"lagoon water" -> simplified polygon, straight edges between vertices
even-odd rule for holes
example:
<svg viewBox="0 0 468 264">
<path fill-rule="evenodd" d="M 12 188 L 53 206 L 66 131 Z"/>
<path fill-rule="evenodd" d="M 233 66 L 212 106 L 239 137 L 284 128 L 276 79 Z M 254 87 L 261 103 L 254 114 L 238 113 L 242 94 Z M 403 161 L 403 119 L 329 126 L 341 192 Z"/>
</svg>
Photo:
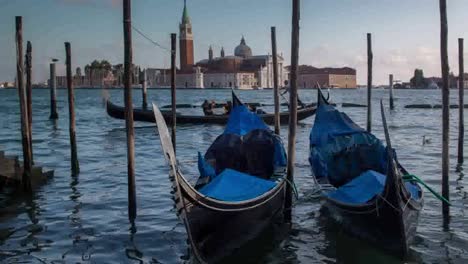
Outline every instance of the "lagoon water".
<svg viewBox="0 0 468 264">
<path fill-rule="evenodd" d="M 37 90 L 33 90 L 33 134 L 34 156 L 37 163 L 55 171 L 55 177 L 29 197 L 14 197 L 4 193 L 0 194 L 0 263 L 184 263 L 190 258 L 186 242 L 187 236 L 183 226 L 176 216 L 171 198 L 168 174 L 154 126 L 148 123 L 135 123 L 136 179 L 138 214 L 134 227 L 129 224 L 127 213 L 126 135 L 124 121 L 108 117 L 103 106 L 100 89 L 76 89 L 76 127 L 81 174 L 71 177 L 68 126 L 68 111 L 66 90 L 58 89 L 58 103 L 59 119 L 55 124 L 49 120 L 49 90 Z M 348 236 L 320 213 L 321 203 L 317 196 L 308 161 L 308 137 L 315 117 L 300 121 L 297 138 L 296 183 L 300 195 L 293 208 L 293 226 L 282 242 L 272 247 L 257 246 L 250 250 L 259 251 L 255 258 L 249 260 L 253 263 L 403 263 L 365 243 Z M 456 153 L 458 122 L 458 109 L 450 109 L 450 191 L 453 204 L 449 229 L 442 228 L 441 203 L 426 191 L 425 205 L 420 217 L 416 238 L 406 262 L 445 263 L 468 263 L 468 180 L 462 172 L 456 172 Z M 441 90 L 395 90 L 396 110 L 387 113 L 391 139 L 400 161 L 410 172 L 421 177 L 436 190 L 441 190 L 441 109 L 403 109 L 404 105 L 412 103 L 441 103 Z M 177 154 L 186 175 L 195 178 L 197 174 L 196 161 L 197 151 L 204 152 L 224 128 L 216 125 L 178 125 L 177 130 Z M 11 155 L 21 155 L 21 144 L 18 97 L 15 89 L 0 90 L 0 149 Z M 230 99 L 230 90 L 181 90 L 177 91 L 177 103 L 201 104 L 204 99 L 225 100 Z M 331 90 L 331 100 L 336 103 L 348 102 L 366 104 L 366 90 Z M 374 90 L 373 95 L 373 131 L 379 138 L 384 139 L 378 102 L 382 97 L 388 104 L 388 90 Z M 238 91 L 239 97 L 246 102 L 272 103 L 272 90 L 257 91 Z M 170 90 L 149 90 L 148 98 L 162 106 L 170 103 Z M 355 122 L 364 127 L 366 119 L 366 108 L 342 108 Z M 301 90 L 299 94 L 303 102 L 316 102 L 316 90 Z M 123 104 L 123 89 L 109 90 L 112 102 Z M 140 90 L 134 89 L 134 105 L 141 105 Z M 457 90 L 451 90 L 451 104 L 457 104 Z M 282 126 L 282 137 L 287 140 L 287 126 Z M 430 139 L 430 143 L 422 145 L 423 135 Z M 180 110 L 201 113 L 200 108 Z M 273 107 L 265 107 L 265 111 L 271 111 Z M 465 143 L 465 154 L 468 150 L 468 143 Z"/>
</svg>

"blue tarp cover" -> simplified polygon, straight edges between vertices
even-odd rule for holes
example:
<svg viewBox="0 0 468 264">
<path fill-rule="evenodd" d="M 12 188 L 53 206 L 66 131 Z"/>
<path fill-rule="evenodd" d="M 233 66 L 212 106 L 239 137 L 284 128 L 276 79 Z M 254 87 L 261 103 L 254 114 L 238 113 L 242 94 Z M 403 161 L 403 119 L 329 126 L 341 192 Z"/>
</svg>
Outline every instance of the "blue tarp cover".
<svg viewBox="0 0 468 264">
<path fill-rule="evenodd" d="M 382 193 L 384 189 L 385 185 L 386 176 L 378 172 L 372 170 L 368 170 L 359 176 L 355 178 L 351 181 L 335 190 L 327 194 L 328 197 L 345 203 L 352 204 L 356 205 L 363 204 L 369 201 L 374 197 Z M 418 199 L 420 195 L 419 187 L 409 182 L 405 182 L 405 186 L 411 195 L 413 199 Z"/>
<path fill-rule="evenodd" d="M 230 169 L 226 169 L 210 182 L 199 190 L 202 194 L 217 200 L 234 202 L 247 200 L 255 198 L 263 194 L 273 188 L 277 184 L 271 181 L 262 179 L 257 177 Z"/>
<path fill-rule="evenodd" d="M 310 141 L 311 145 L 315 145 L 319 147 L 326 145 L 328 143 L 329 139 L 337 136 L 358 133 L 366 133 L 366 131 L 353 122 L 347 115 L 336 110 L 333 106 L 324 104 L 320 104 L 316 112 L 316 116 L 314 125 L 310 135 Z"/>
<path fill-rule="evenodd" d="M 362 204 L 367 202 L 376 195 L 382 193 L 384 186 L 385 186 L 387 159 L 386 149 L 380 140 L 357 125 L 345 114 L 336 110 L 333 106 L 325 104 L 320 104 L 317 110 L 316 115 L 315 122 L 310 135 L 310 155 L 309 160 L 316 178 L 326 177 L 331 184 L 338 188 L 327 194 L 330 198 L 340 201 L 352 204 Z M 411 194 L 413 198 L 417 199 L 420 195 L 420 190 L 419 185 L 406 182 L 405 187 Z"/>
<path fill-rule="evenodd" d="M 421 196 L 421 189 L 417 184 L 409 182 L 405 182 L 405 186 L 406 190 L 410 193 L 412 198 L 415 199 L 419 199 Z"/>
<path fill-rule="evenodd" d="M 258 115 L 250 111 L 244 105 L 240 105 L 234 107 L 231 111 L 228 121 L 223 134 L 234 134 L 242 136 L 248 133 L 253 130 L 258 129 L 270 130 L 269 128 Z"/>
<path fill-rule="evenodd" d="M 207 162 L 205 160 L 200 152 L 198 152 L 198 167 L 200 174 L 200 178 L 203 178 L 208 177 L 211 179 L 213 179 L 216 175 L 215 169 Z"/>
<path fill-rule="evenodd" d="M 346 184 L 331 192 L 327 194 L 329 198 L 343 202 L 351 204 L 363 204 L 370 200 L 375 196 L 382 193 L 385 185 L 386 176 L 382 174 L 372 170 L 368 170 L 352 180 Z"/>
</svg>

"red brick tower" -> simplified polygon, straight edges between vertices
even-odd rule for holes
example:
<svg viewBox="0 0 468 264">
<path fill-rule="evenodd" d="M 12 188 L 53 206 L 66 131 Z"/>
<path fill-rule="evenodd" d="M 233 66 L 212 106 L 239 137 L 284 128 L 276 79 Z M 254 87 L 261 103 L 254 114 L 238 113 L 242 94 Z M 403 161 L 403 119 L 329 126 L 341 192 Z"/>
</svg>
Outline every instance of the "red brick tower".
<svg viewBox="0 0 468 264">
<path fill-rule="evenodd" d="M 186 4 L 186 0 L 184 0 L 184 8 L 183 10 L 182 21 L 179 26 L 180 30 L 179 36 L 180 40 L 180 67 L 182 71 L 191 71 L 194 64 L 194 55 L 193 40 L 192 27 L 190 19 L 187 11 Z"/>
</svg>

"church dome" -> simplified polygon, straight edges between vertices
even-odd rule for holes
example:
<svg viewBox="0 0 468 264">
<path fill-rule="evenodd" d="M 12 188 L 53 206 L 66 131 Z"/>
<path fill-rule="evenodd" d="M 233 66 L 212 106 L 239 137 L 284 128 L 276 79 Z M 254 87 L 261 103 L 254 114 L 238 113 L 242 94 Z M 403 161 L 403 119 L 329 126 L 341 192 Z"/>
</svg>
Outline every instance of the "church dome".
<svg viewBox="0 0 468 264">
<path fill-rule="evenodd" d="M 235 48 L 234 55 L 236 56 L 245 58 L 250 57 L 252 56 L 252 52 L 251 48 L 247 45 L 246 44 L 244 37 L 242 37 L 240 44 Z"/>
</svg>

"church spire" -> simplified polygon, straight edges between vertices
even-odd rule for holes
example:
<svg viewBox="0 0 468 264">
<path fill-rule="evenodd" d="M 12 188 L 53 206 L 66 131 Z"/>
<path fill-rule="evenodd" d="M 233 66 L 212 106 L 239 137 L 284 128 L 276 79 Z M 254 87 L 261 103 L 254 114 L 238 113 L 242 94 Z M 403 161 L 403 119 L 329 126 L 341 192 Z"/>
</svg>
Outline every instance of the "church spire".
<svg viewBox="0 0 468 264">
<path fill-rule="evenodd" d="M 213 50 L 211 44 L 209 47 L 209 52 L 208 50 L 209 56 L 209 61 L 213 60 Z"/>
<path fill-rule="evenodd" d="M 184 6 L 182 20 L 182 24 L 190 24 L 191 22 L 190 23 L 190 18 L 188 14 L 186 3 L 186 0 L 184 0 Z"/>
<path fill-rule="evenodd" d="M 243 34 L 242 36 L 240 45 L 241 44 L 246 45 L 245 39 Z"/>
</svg>

